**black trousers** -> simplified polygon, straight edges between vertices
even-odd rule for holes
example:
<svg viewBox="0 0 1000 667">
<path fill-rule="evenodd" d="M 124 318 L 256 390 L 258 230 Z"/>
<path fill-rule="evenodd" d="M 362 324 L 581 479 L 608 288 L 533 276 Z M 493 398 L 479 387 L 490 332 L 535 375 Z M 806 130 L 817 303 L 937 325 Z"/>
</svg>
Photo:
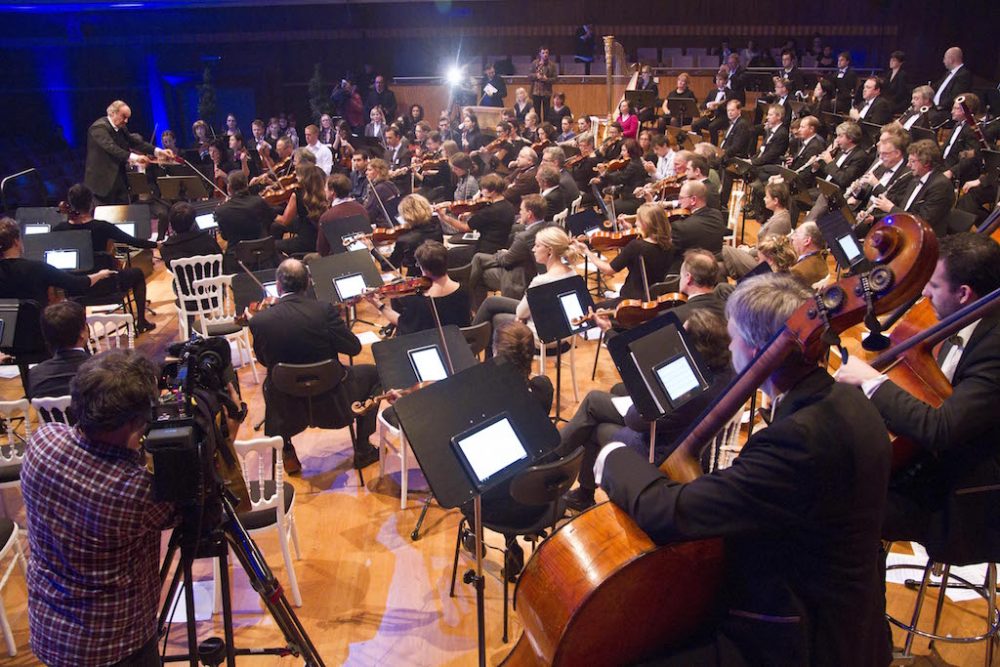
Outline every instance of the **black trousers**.
<svg viewBox="0 0 1000 667">
<path fill-rule="evenodd" d="M 612 393 L 596 390 L 589 392 L 579 406 L 577 411 L 560 432 L 561 443 L 559 449 L 560 455 L 565 455 L 582 446 L 584 450 L 579 476 L 581 488 L 592 491 L 596 489 L 593 468 L 601 448 L 610 441 L 624 425 L 624 419 L 611 400 L 613 396 L 625 394 L 623 386 L 620 393 Z"/>
</svg>

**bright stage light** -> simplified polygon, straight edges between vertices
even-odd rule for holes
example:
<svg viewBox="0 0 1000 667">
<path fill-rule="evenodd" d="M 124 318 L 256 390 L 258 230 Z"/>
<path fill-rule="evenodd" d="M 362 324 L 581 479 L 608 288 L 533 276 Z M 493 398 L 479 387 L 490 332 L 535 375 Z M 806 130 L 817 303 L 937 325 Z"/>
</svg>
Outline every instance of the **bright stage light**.
<svg viewBox="0 0 1000 667">
<path fill-rule="evenodd" d="M 464 75 L 462 69 L 456 66 L 452 66 L 447 71 L 445 77 L 446 82 L 451 86 L 459 86 L 463 83 Z"/>
</svg>

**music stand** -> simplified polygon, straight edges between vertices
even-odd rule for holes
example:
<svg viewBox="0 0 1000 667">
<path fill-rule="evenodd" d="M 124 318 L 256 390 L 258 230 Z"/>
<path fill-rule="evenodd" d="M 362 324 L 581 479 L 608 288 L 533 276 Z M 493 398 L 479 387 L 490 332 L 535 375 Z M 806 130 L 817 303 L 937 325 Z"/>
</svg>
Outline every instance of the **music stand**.
<svg viewBox="0 0 1000 667">
<path fill-rule="evenodd" d="M 834 128 L 850 116 L 847 116 L 842 114 L 830 112 L 821 112 L 821 116 L 824 123 L 828 128 Z"/>
<path fill-rule="evenodd" d="M 381 275 L 374 265 L 370 252 L 366 249 L 330 255 L 313 260 L 308 265 L 317 297 L 321 301 L 340 304 L 342 300 L 335 286 L 335 281 L 346 276 L 361 274 L 367 289 L 381 287 L 384 283 Z M 356 319 L 353 305 L 347 312 L 346 320 L 349 327 L 355 322 L 361 322 L 374 326 L 373 322 Z"/>
<path fill-rule="evenodd" d="M 604 220 L 602 216 L 592 209 L 585 209 L 566 217 L 566 229 L 572 237 L 589 236 L 595 232 L 601 230 Z"/>
<path fill-rule="evenodd" d="M 17 322 L 19 307 L 19 301 L 15 299 L 0 299 L 0 349 L 7 350 L 13 348 L 15 330 Z"/>
<path fill-rule="evenodd" d="M 24 229 L 26 225 L 40 224 L 49 225 L 50 229 L 67 220 L 67 216 L 59 212 L 59 209 L 55 207 L 19 207 L 15 213 L 15 219 L 19 226 L 21 231 L 22 237 L 24 236 Z"/>
<path fill-rule="evenodd" d="M 538 339 L 542 345 L 556 344 L 556 355 L 555 422 L 564 421 L 561 415 L 561 357 L 563 340 L 595 326 L 591 319 L 576 325 L 572 324 L 573 319 L 587 314 L 594 306 L 594 302 L 583 278 L 577 274 L 563 279 L 529 288 L 525 293 Z"/>
<path fill-rule="evenodd" d="M 863 273 L 871 270 L 872 265 L 865 255 L 863 240 L 858 239 L 853 230 L 853 226 L 841 210 L 833 209 L 817 218 L 816 222 L 839 267 L 847 270 L 851 273 Z"/>
<path fill-rule="evenodd" d="M 672 118 L 678 118 L 682 124 L 685 119 L 694 119 L 700 116 L 696 101 L 688 98 L 667 98 L 667 105 Z"/>
<path fill-rule="evenodd" d="M 656 421 L 708 389 L 713 377 L 695 348 L 687 340 L 682 324 L 675 313 L 666 312 L 641 325 L 608 339 L 607 346 L 612 358 L 640 416 L 650 424 L 649 463 L 653 463 L 656 438 Z"/>
<path fill-rule="evenodd" d="M 481 495 L 500 483 L 535 463 L 559 445 L 559 434 L 528 389 L 523 377 L 509 365 L 491 360 L 483 364 L 476 364 L 454 375 L 399 399 L 394 406 L 402 430 L 428 482 L 434 497 L 443 508 L 455 508 L 472 501 L 474 513 L 476 569 L 463 578 L 476 588 L 479 665 L 486 665 L 484 582 L 482 567 L 483 540 Z M 468 431 L 498 419 L 506 421 L 526 455 L 494 480 L 490 480 L 484 485 L 474 481 L 458 453 L 458 443 Z M 505 439 L 491 438 L 487 445 L 499 447 Z"/>
<path fill-rule="evenodd" d="M 150 205 L 145 203 L 139 204 L 96 206 L 93 218 L 106 221 L 116 225 L 134 225 L 134 232 L 128 232 L 136 238 L 145 240 L 151 237 L 151 220 Z"/>
<path fill-rule="evenodd" d="M 208 193 L 201 177 L 195 176 L 161 176 L 156 180 L 163 200 L 172 202 L 208 198 Z"/>
<path fill-rule="evenodd" d="M 73 272 L 88 273 L 94 269 L 94 256 L 91 232 L 86 230 L 68 230 L 62 231 L 27 235 L 22 240 L 25 258 L 44 262 L 46 252 L 52 250 L 69 250 L 76 251 L 78 260 L 77 265 Z"/>
<path fill-rule="evenodd" d="M 383 158 L 386 152 L 386 148 L 378 137 L 371 137 L 365 136 L 363 137 L 357 137 L 353 138 L 352 143 L 356 150 L 363 150 L 372 158 Z"/>
<path fill-rule="evenodd" d="M 131 194 L 137 198 L 147 197 L 152 195 L 152 191 L 150 187 L 148 175 L 144 172 L 130 171 L 126 173 L 128 188 Z"/>
<path fill-rule="evenodd" d="M 344 238 L 359 234 L 370 234 L 373 230 L 366 215 L 356 215 L 331 219 L 321 225 L 321 231 L 329 244 L 332 254 L 341 254 L 349 251 L 344 245 Z"/>
<path fill-rule="evenodd" d="M 633 112 L 637 114 L 640 109 L 653 106 L 655 104 L 656 96 L 652 90 L 629 90 L 625 92 L 625 99 L 628 101 Z"/>
<path fill-rule="evenodd" d="M 265 295 L 258 284 L 248 275 L 241 270 L 233 276 L 232 288 L 235 313 L 242 313 L 251 303 L 261 301 Z M 252 272 L 253 277 L 263 284 L 275 282 L 275 269 L 265 269 Z M 307 298 L 316 298 L 312 285 L 306 291 Z"/>
<path fill-rule="evenodd" d="M 930 140 L 936 145 L 938 144 L 936 131 L 927 128 L 919 127 L 911 127 L 910 131 L 911 137 L 913 141 L 924 140 Z"/>
<path fill-rule="evenodd" d="M 875 146 L 878 142 L 881 132 L 881 126 L 867 121 L 862 121 L 860 124 L 863 136 L 869 146 Z"/>
</svg>

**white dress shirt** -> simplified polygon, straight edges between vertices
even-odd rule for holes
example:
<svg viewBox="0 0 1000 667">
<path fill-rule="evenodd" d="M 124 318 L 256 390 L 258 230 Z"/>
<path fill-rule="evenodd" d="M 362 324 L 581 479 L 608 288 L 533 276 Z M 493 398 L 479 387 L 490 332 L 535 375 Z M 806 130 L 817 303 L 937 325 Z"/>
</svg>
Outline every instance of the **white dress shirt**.
<svg viewBox="0 0 1000 667">
<path fill-rule="evenodd" d="M 331 149 L 324 144 L 318 142 L 312 145 L 307 144 L 304 148 L 314 155 L 316 159 L 317 166 L 323 170 L 328 177 L 331 173 L 333 165 L 333 158 Z"/>
</svg>

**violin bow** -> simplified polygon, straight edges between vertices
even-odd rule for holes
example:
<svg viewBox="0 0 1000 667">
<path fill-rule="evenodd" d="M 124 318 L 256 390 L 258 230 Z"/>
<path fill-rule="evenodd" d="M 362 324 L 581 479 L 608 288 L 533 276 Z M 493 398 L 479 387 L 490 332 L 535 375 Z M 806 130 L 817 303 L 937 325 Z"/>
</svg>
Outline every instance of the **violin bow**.
<svg viewBox="0 0 1000 667">
<path fill-rule="evenodd" d="M 260 287 L 262 293 L 266 298 L 267 294 L 267 291 L 263 284 L 258 279 L 254 274 L 241 260 L 237 260 L 238 264 L 242 269 L 251 279 L 255 283 Z"/>
<path fill-rule="evenodd" d="M 646 301 L 652 301 L 649 286 L 647 272 L 644 258 L 641 254 L 639 257 L 640 261 L 641 276 L 642 278 Z"/>
</svg>

